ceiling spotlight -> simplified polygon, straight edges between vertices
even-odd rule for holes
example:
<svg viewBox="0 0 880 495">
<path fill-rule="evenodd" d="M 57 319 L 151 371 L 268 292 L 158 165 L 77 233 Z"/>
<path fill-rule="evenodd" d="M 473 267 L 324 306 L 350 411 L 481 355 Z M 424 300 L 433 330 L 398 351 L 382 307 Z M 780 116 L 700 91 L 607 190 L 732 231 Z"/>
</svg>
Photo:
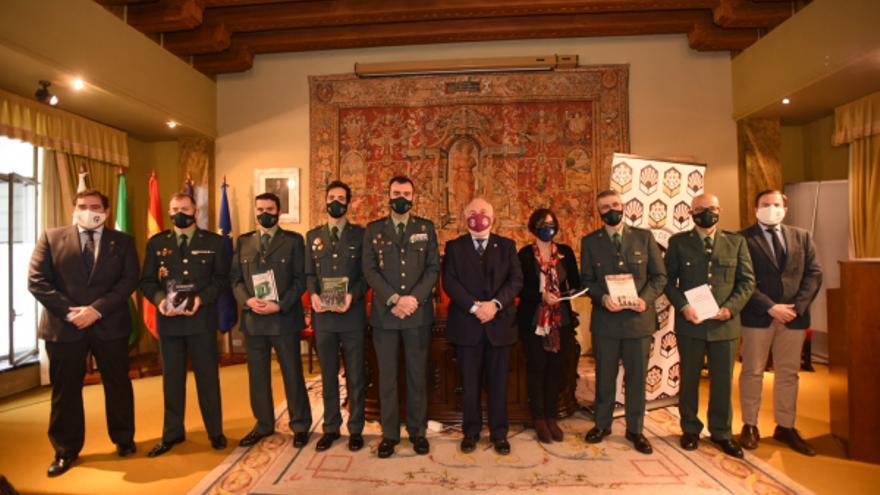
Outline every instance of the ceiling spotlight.
<svg viewBox="0 0 880 495">
<path fill-rule="evenodd" d="M 81 90 L 85 88 L 85 83 L 82 78 L 77 78 L 71 81 L 71 85 L 74 89 L 78 91 Z"/>
<path fill-rule="evenodd" d="M 782 104 L 786 105 L 790 104 L 790 99 L 788 98 L 783 98 L 782 103 Z"/>
<path fill-rule="evenodd" d="M 35 96 L 38 101 L 54 106 L 59 102 L 58 98 L 49 91 L 50 82 L 45 80 L 40 80 L 39 82 L 40 88 L 35 92 Z"/>
<path fill-rule="evenodd" d="M 178 124 L 177 122 L 173 120 L 170 120 L 165 124 L 171 129 L 177 128 Z"/>
</svg>

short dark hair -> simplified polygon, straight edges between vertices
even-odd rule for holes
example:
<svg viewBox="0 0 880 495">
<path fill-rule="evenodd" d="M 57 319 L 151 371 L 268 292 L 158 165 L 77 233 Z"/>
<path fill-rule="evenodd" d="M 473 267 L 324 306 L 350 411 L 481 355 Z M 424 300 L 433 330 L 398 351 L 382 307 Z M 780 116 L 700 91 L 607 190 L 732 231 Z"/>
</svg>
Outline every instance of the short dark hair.
<svg viewBox="0 0 880 495">
<path fill-rule="evenodd" d="M 597 201 L 604 198 L 612 196 L 620 196 L 620 193 L 618 191 L 611 189 L 607 189 L 602 191 L 595 197 Z"/>
<path fill-rule="evenodd" d="M 81 198 L 92 196 L 96 196 L 100 198 L 102 205 L 105 210 L 109 208 L 109 198 L 105 195 L 99 191 L 95 189 L 87 189 L 77 193 L 74 199 L 74 205 L 76 205 L 76 201 Z"/>
<path fill-rule="evenodd" d="M 404 184 L 409 183 L 415 191 L 415 186 L 413 181 L 408 177 L 404 175 L 398 175 L 391 178 L 388 184 L 388 190 L 390 191 L 390 186 L 396 183 L 400 184 Z"/>
<path fill-rule="evenodd" d="M 767 195 L 774 194 L 779 194 L 783 201 L 783 206 L 787 206 L 788 197 L 781 191 L 777 189 L 767 189 L 756 194 L 755 200 L 755 207 L 757 207 L 762 197 Z"/>
<path fill-rule="evenodd" d="M 276 209 L 280 212 L 281 208 L 281 204 L 280 199 L 276 194 L 270 192 L 266 192 L 260 194 L 255 197 L 255 202 L 261 200 L 267 200 L 272 201 L 276 204 Z"/>
<path fill-rule="evenodd" d="M 327 185 L 325 191 L 325 198 L 329 191 L 336 188 L 340 188 L 344 190 L 346 195 L 346 204 L 349 204 L 351 199 L 351 190 L 349 186 L 345 183 L 339 180 L 334 180 Z"/>
<path fill-rule="evenodd" d="M 173 200 L 188 199 L 195 208 L 198 205 L 192 195 L 186 192 L 181 191 L 173 194 L 170 199 L 169 202 Z"/>
<path fill-rule="evenodd" d="M 537 208 L 530 216 L 528 222 L 528 229 L 533 235 L 537 235 L 537 231 L 539 223 L 543 222 L 547 215 L 551 216 L 556 227 L 557 234 L 560 230 L 560 226 L 557 218 L 554 212 L 548 208 Z"/>
</svg>

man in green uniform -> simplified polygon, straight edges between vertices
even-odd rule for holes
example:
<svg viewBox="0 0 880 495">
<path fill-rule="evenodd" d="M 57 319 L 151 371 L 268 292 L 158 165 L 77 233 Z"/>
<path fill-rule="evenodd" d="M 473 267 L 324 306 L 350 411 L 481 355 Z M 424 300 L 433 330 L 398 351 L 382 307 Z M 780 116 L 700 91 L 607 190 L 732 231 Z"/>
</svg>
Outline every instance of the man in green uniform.
<svg viewBox="0 0 880 495">
<path fill-rule="evenodd" d="M 671 236 L 665 259 L 668 281 L 665 292 L 678 313 L 675 324 L 680 360 L 680 372 L 681 380 L 679 402 L 682 429 L 681 446 L 688 451 L 697 449 L 703 426 L 697 415 L 699 402 L 699 383 L 705 355 L 707 356 L 710 385 L 708 420 L 711 441 L 719 446 L 728 456 L 743 457 L 742 448 L 732 437 L 732 413 L 731 394 L 732 376 L 738 339 L 740 335 L 740 313 L 748 301 L 755 286 L 755 279 L 746 240 L 740 234 L 716 229 L 721 210 L 717 196 L 703 194 L 693 198 L 691 212 L 695 225 L 694 229 Z M 698 308 L 690 303 L 685 291 L 707 285 L 719 309 L 715 316 L 700 316 Z"/>
<path fill-rule="evenodd" d="M 420 455 L 428 454 L 430 447 L 425 435 L 427 424 L 427 368 L 431 337 L 431 326 L 434 320 L 433 291 L 438 280 L 440 265 L 437 238 L 434 225 L 431 221 L 410 214 L 415 194 L 413 182 L 407 177 L 399 176 L 391 179 L 389 189 L 390 216 L 371 222 L 366 229 L 363 245 L 363 269 L 366 280 L 373 291 L 371 316 L 372 336 L 379 367 L 379 391 L 383 439 L 378 448 L 378 457 L 383 458 L 391 457 L 400 438 L 400 425 L 398 395 L 398 351 L 402 339 L 405 355 L 407 395 L 406 413 L 406 428 L 415 452 Z"/>
<path fill-rule="evenodd" d="M 645 454 L 652 454 L 652 447 L 642 432 L 645 412 L 645 385 L 652 335 L 658 326 L 654 303 L 665 287 L 667 279 L 662 256 L 652 233 L 648 230 L 623 225 L 623 204 L 618 193 L 612 190 L 600 192 L 596 200 L 597 210 L 606 225 L 581 239 L 581 280 L 592 300 L 591 327 L 596 364 L 595 426 L 586 434 L 586 442 L 598 443 L 611 433 L 619 362 L 623 361 L 625 376 L 626 439 L 632 442 L 636 450 Z M 630 300 L 624 298 L 620 300 L 609 292 L 607 275 L 614 285 L 616 277 L 628 283 L 630 275 L 637 298 Z"/>
<path fill-rule="evenodd" d="M 348 448 L 353 452 L 363 448 L 364 406 L 366 383 L 364 331 L 366 326 L 365 296 L 367 287 L 362 268 L 362 246 L 365 228 L 347 221 L 347 214 L 352 192 L 347 184 L 334 180 L 325 188 L 327 222 L 309 231 L 306 236 L 306 252 L 305 267 L 307 288 L 310 294 L 317 351 L 321 366 L 324 412 L 323 435 L 316 444 L 316 451 L 326 451 L 340 435 L 339 430 L 342 424 L 338 379 L 340 346 L 345 358 L 345 375 L 348 395 L 349 415 L 347 426 L 349 434 Z M 334 291 L 338 300 L 344 288 L 344 295 L 341 301 L 332 301 L 327 293 L 322 299 L 322 288 Z"/>
</svg>

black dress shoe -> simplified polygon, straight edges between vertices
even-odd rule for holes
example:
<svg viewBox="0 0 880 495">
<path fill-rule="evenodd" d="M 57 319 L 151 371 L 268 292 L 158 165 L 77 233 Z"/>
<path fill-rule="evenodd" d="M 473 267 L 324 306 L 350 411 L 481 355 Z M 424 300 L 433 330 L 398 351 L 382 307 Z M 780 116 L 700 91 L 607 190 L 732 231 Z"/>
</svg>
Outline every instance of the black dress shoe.
<svg viewBox="0 0 880 495">
<path fill-rule="evenodd" d="M 239 441 L 239 446 L 244 447 L 249 447 L 254 445 L 264 438 L 271 436 L 274 432 L 264 433 L 260 433 L 255 430 L 253 430 L 244 437 Z"/>
<path fill-rule="evenodd" d="M 72 467 L 73 463 L 77 459 L 77 455 L 76 456 L 67 458 L 63 457 L 57 457 L 50 465 L 47 471 L 47 475 L 50 477 L 58 476 L 64 473 Z"/>
<path fill-rule="evenodd" d="M 738 458 L 743 458 L 744 454 L 742 449 L 738 442 L 732 439 L 728 439 L 720 440 L 712 438 L 711 441 L 721 448 L 724 453 L 730 456 Z"/>
<path fill-rule="evenodd" d="M 429 453 L 430 448 L 429 443 L 426 437 L 422 436 L 410 438 L 414 450 L 416 454 L 421 455 L 425 455 Z"/>
<path fill-rule="evenodd" d="M 634 446 L 635 450 L 643 454 L 652 454 L 653 450 L 651 444 L 643 434 L 636 434 L 626 430 L 625 438 L 631 442 Z"/>
<path fill-rule="evenodd" d="M 788 445 L 791 448 L 797 452 L 807 456 L 814 456 L 817 454 L 812 447 L 803 439 L 795 428 L 786 428 L 779 426 L 777 426 L 774 432 L 773 438 Z"/>
<path fill-rule="evenodd" d="M 210 438 L 211 442 L 212 448 L 216 450 L 222 450 L 226 448 L 228 444 L 227 439 L 223 434 Z"/>
<path fill-rule="evenodd" d="M 751 450 L 757 448 L 760 439 L 760 435 L 757 427 L 751 425 L 745 424 L 742 429 L 739 440 L 742 447 Z"/>
<path fill-rule="evenodd" d="M 466 453 L 473 452 L 476 448 L 477 443 L 479 439 L 478 435 L 471 436 L 469 435 L 465 435 L 462 440 L 460 444 L 460 448 L 461 452 Z"/>
<path fill-rule="evenodd" d="M 597 427 L 593 427 L 593 428 L 589 430 L 585 436 L 585 440 L 589 443 L 595 444 L 600 443 L 603 439 L 611 434 L 611 429 L 609 428 L 601 429 Z"/>
<path fill-rule="evenodd" d="M 163 454 L 169 451 L 175 445 L 184 441 L 184 437 L 168 441 L 160 441 L 148 452 L 147 456 L 152 458 Z"/>
<path fill-rule="evenodd" d="M 358 433 L 351 433 L 348 444 L 348 449 L 351 451 L 359 451 L 364 445 L 364 440 L 362 434 Z"/>
<path fill-rule="evenodd" d="M 387 458 L 391 457 L 394 453 L 396 444 L 399 442 L 394 440 L 383 438 L 378 448 L 377 454 L 379 458 Z"/>
<path fill-rule="evenodd" d="M 333 432 L 331 433 L 324 433 L 316 444 L 316 451 L 321 452 L 329 449 L 332 445 L 334 441 L 340 438 L 340 434 L 337 432 Z"/>
<path fill-rule="evenodd" d="M 493 445 L 496 452 L 500 455 L 508 455 L 511 450 L 511 446 L 506 438 L 492 440 Z"/>
<path fill-rule="evenodd" d="M 127 443 L 117 444 L 117 453 L 119 457 L 125 457 L 136 452 L 136 443 L 132 442 Z"/>
<path fill-rule="evenodd" d="M 680 439 L 680 445 L 684 450 L 693 451 L 697 449 L 699 445 L 699 435 L 697 434 L 684 432 Z"/>
<path fill-rule="evenodd" d="M 293 444 L 294 448 L 301 448 L 305 446 L 308 442 L 310 437 L 310 432 L 294 432 Z"/>
</svg>

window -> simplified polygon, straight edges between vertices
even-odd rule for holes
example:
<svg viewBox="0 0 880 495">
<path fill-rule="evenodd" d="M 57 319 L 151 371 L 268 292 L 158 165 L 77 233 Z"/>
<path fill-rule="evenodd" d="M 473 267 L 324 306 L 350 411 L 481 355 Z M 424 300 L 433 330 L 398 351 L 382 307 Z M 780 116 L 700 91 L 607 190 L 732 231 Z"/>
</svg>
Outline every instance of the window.
<svg viewBox="0 0 880 495">
<path fill-rule="evenodd" d="M 0 368 L 14 367 L 37 357 L 37 327 L 39 312 L 38 304 L 28 290 L 28 272 L 29 262 L 37 240 L 37 234 L 41 231 L 38 193 L 40 185 L 38 179 L 42 164 L 39 155 L 39 149 L 30 144 L 0 136 Z"/>
</svg>

